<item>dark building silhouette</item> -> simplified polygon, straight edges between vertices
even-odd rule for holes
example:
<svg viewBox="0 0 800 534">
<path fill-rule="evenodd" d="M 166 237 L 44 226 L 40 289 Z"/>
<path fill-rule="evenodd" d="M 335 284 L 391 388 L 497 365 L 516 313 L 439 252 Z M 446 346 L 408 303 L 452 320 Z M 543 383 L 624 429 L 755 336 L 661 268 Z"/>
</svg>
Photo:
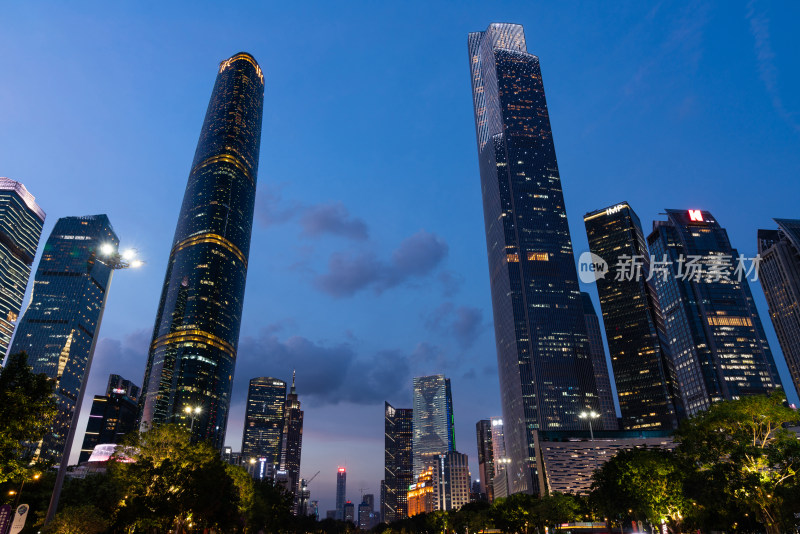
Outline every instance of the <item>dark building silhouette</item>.
<svg viewBox="0 0 800 534">
<path fill-rule="evenodd" d="M 642 429 L 676 429 L 682 405 L 675 381 L 675 373 L 670 356 L 659 305 L 651 277 L 650 258 L 639 218 L 627 202 L 585 214 L 584 219 L 591 252 L 606 261 L 611 271 L 604 277 L 596 280 L 620 407 L 623 429 L 629 430 Z M 637 267 L 626 272 L 624 278 L 617 279 L 618 263 L 627 261 L 636 262 Z"/>
<path fill-rule="evenodd" d="M 578 414 L 586 408 L 600 410 L 577 274 L 540 67 L 538 58 L 527 52 L 523 27 L 515 24 L 490 24 L 486 31 L 469 33 L 468 46 L 482 191 L 501 396 L 512 493 L 545 491 L 537 483 L 541 463 L 533 440 L 533 429 L 569 430 L 583 428 Z"/>
<path fill-rule="evenodd" d="M 339 467 L 337 471 L 336 501 L 336 520 L 345 520 L 345 510 L 346 488 L 346 469 L 343 467 Z M 351 505 L 351 511 L 352 509 L 352 503 Z M 350 520 L 352 521 L 352 516 Z"/>
<path fill-rule="evenodd" d="M 294 514 L 298 515 L 300 508 L 300 473 L 303 427 L 303 414 L 295 387 L 295 375 L 293 371 L 291 388 L 286 398 L 284 409 L 284 418 L 281 445 L 281 454 L 280 469 L 286 471 L 288 479 L 288 489 L 295 495 L 294 506 Z"/>
<path fill-rule="evenodd" d="M 263 72 L 250 54 L 239 53 L 221 63 L 202 128 L 178 220 L 155 323 L 143 386 L 141 421 L 148 424 L 175 423 L 193 428 L 194 439 L 212 441 L 218 448 L 222 447 L 226 429 L 239 335 L 249 253 L 260 145 L 264 86 Z M 198 416 L 191 416 L 184 413 L 185 407 L 202 407 Z"/>
<path fill-rule="evenodd" d="M 478 467 L 479 471 L 478 476 L 479 492 L 485 495 L 490 503 L 494 497 L 493 490 L 493 481 L 495 472 L 494 467 L 494 459 L 492 437 L 492 428 L 490 419 L 480 420 L 476 423 L 476 432 L 478 456 Z"/>
<path fill-rule="evenodd" d="M 413 409 L 398 409 L 385 402 L 385 469 L 382 487 L 382 520 L 387 523 L 408 517 L 407 495 L 409 486 L 413 483 L 413 461 L 412 448 L 413 434 L 412 430 L 413 420 Z"/>
<path fill-rule="evenodd" d="M 105 395 L 98 395 L 94 397 L 79 458 L 79 463 L 87 462 L 96 445 L 103 444 L 117 444 L 127 434 L 135 430 L 138 413 L 138 401 L 140 390 L 138 386 L 116 374 L 111 374 L 109 379 Z"/>
<path fill-rule="evenodd" d="M 443 375 L 432 375 L 413 378 L 413 438 L 412 442 L 413 462 L 413 472 L 415 476 L 434 464 L 439 455 L 455 450 L 455 443 L 453 405 L 450 380 Z"/>
<path fill-rule="evenodd" d="M 66 439 L 85 388 L 108 290 L 114 266 L 103 251 L 106 244 L 116 250 L 119 241 L 106 215 L 61 218 L 57 221 L 46 243 L 36 272 L 31 302 L 20 322 L 12 344 L 11 353 L 25 351 L 28 355 L 28 363 L 36 373 L 44 373 L 55 380 L 55 393 L 57 404 L 57 413 L 52 426 L 52 431 L 47 433 L 41 445 L 40 454 L 43 458 L 58 463 L 66 446 Z"/>
<path fill-rule="evenodd" d="M 739 280 L 731 261 L 736 262 L 740 254 L 731 245 L 726 232 L 708 211 L 668 209 L 666 221 L 655 221 L 648 241 L 653 260 L 668 261 L 666 276 L 653 276 L 662 312 L 683 405 L 688 416 L 708 408 L 714 402 L 735 399 L 747 395 L 768 393 L 780 385 L 773 358 L 746 277 Z"/>
<path fill-rule="evenodd" d="M 255 459 L 265 458 L 267 464 L 277 469 L 281 462 L 281 447 L 284 431 L 284 411 L 287 403 L 286 382 L 269 376 L 250 379 L 248 391 L 242 447 L 242 456 L 245 462 Z M 299 447 L 297 457 L 299 461 Z"/>
<path fill-rule="evenodd" d="M 758 230 L 758 252 L 761 258 L 759 277 L 769 308 L 769 313 L 796 390 L 800 396 L 800 220 L 774 219 L 778 226 L 777 230 Z"/>
<path fill-rule="evenodd" d="M 46 213 L 35 203 L 35 197 L 29 193 L 23 184 L 4 177 L 0 177 L 0 363 L 1 365 L 11 341 L 15 325 L 19 317 L 22 303 L 29 279 L 32 265 L 38 246 Z"/>
<path fill-rule="evenodd" d="M 597 388 L 601 418 L 601 427 L 607 430 L 617 430 L 618 424 L 613 400 L 613 396 L 599 320 L 589 293 L 581 292 L 585 320 L 592 358 L 595 380 Z"/>
</svg>

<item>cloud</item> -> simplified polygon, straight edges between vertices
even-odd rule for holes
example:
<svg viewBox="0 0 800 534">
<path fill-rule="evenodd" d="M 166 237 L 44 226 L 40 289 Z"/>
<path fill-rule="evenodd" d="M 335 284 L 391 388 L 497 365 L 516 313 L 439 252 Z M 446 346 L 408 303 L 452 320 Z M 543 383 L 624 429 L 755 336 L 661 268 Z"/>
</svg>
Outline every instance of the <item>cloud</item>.
<svg viewBox="0 0 800 534">
<path fill-rule="evenodd" d="M 255 206 L 255 218 L 262 226 L 267 227 L 285 223 L 292 219 L 298 212 L 300 205 L 293 201 L 285 202 L 282 197 L 282 190 L 285 184 L 280 185 L 262 184 L 257 195 Z"/>
<path fill-rule="evenodd" d="M 451 298 L 459 292 L 464 281 L 463 277 L 458 273 L 451 271 L 443 271 L 437 277 L 442 287 L 442 295 L 447 298 Z"/>
<path fill-rule="evenodd" d="M 472 347 L 487 325 L 483 322 L 483 311 L 478 308 L 466 306 L 457 306 L 451 302 L 445 302 L 428 315 L 426 324 L 430 329 L 443 332 L 454 337 L 461 348 L 466 349 Z"/>
<path fill-rule="evenodd" d="M 338 252 L 331 255 L 328 266 L 328 272 L 316 277 L 314 281 L 315 286 L 324 292 L 336 298 L 351 296 L 360 291 L 372 287 L 377 294 L 411 280 L 422 278 L 434 270 L 448 254 L 448 246 L 445 241 L 435 234 L 422 230 L 404 240 L 392 254 L 388 261 L 377 258 L 375 254 L 362 252 Z"/>
<path fill-rule="evenodd" d="M 346 207 L 340 202 L 335 203 L 321 204 L 307 208 L 302 215 L 300 221 L 304 235 L 311 237 L 318 237 L 326 233 L 340 236 L 356 240 L 368 240 L 368 228 L 366 223 L 360 218 L 351 217 Z"/>
</svg>

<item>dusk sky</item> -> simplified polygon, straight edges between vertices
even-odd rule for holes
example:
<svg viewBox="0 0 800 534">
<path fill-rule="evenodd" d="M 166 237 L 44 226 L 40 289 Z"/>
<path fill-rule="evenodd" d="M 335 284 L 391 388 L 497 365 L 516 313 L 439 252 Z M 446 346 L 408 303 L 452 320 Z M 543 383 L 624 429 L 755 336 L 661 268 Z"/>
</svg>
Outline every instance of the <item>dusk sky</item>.
<svg viewBox="0 0 800 534">
<path fill-rule="evenodd" d="M 293 368 L 305 416 L 301 477 L 322 471 L 309 488 L 322 513 L 334 507 L 336 467 L 348 467 L 347 498 L 358 501 L 361 487 L 378 498 L 383 469 L 383 401 L 410 408 L 412 376 L 444 372 L 452 381 L 457 449 L 469 455 L 473 476 L 477 475 L 475 421 L 501 414 L 466 36 L 496 21 L 524 24 L 529 52 L 540 58 L 575 255 L 588 249 L 582 214 L 627 200 L 648 229 L 664 208 L 705 209 L 714 214 L 742 255 L 755 256 L 757 228 L 775 228 L 772 218 L 800 218 L 800 54 L 796 42 L 800 2 L 639 3 L 469 2 L 172 3 L 5 3 L 2 9 L 0 109 L 0 174 L 24 183 L 47 214 L 42 244 L 59 217 L 107 213 L 124 247 L 136 247 L 147 264 L 139 270 L 116 273 L 108 300 L 73 454 L 76 459 L 93 394 L 103 394 L 109 373 L 117 373 L 141 385 L 168 256 L 197 139 L 220 62 L 239 51 L 251 52 L 265 72 L 265 92 L 258 194 L 227 444 L 240 451 L 248 379 L 261 375 L 290 380 Z M 796 402 L 759 282 L 751 286 L 790 400 Z M 598 308 L 597 289 L 586 285 Z"/>
</svg>

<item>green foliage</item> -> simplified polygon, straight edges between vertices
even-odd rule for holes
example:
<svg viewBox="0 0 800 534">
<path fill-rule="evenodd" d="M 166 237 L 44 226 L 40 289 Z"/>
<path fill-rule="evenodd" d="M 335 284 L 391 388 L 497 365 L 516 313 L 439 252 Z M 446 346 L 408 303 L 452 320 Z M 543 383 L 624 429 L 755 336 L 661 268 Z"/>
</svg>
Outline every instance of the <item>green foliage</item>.
<svg viewBox="0 0 800 534">
<path fill-rule="evenodd" d="M 9 356 L 0 376 L 0 483 L 12 480 L 20 481 L 30 478 L 35 471 L 41 470 L 43 466 L 31 465 L 34 449 L 26 444 L 38 442 L 49 429 L 56 412 L 56 406 L 53 396 L 53 382 L 44 374 L 33 374 L 27 363 L 27 354 L 23 352 Z"/>
<path fill-rule="evenodd" d="M 98 508 L 90 504 L 79 506 L 66 508 L 58 513 L 52 522 L 51 522 L 42 530 L 42 534 L 101 534 L 105 532 L 109 526 L 109 522 Z"/>
</svg>

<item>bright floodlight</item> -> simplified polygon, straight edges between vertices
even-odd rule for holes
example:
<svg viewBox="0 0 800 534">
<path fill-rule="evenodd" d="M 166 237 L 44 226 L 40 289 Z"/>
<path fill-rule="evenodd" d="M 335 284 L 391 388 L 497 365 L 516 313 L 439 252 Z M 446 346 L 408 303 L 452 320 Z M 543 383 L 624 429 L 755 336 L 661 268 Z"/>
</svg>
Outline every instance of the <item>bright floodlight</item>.
<svg viewBox="0 0 800 534">
<path fill-rule="evenodd" d="M 589 418 L 592 419 L 597 418 L 601 415 L 596 412 L 592 410 L 588 412 L 584 411 L 579 414 L 579 417 L 583 419 Z"/>
<path fill-rule="evenodd" d="M 197 408 L 196 406 L 194 410 L 195 412 L 195 413 L 199 414 L 202 410 L 203 409 L 199 406 L 197 406 Z"/>
<path fill-rule="evenodd" d="M 186 414 L 191 413 L 192 410 L 191 407 L 187 406 L 185 406 L 184 411 Z"/>
<path fill-rule="evenodd" d="M 105 256 L 109 256 L 110 255 L 114 252 L 114 247 L 113 245 L 109 243 L 104 243 L 106 244 L 102 244 L 100 248 L 100 252 Z"/>
<path fill-rule="evenodd" d="M 130 263 L 130 267 L 135 268 L 141 267 L 143 264 L 144 263 L 140 260 L 134 260 Z"/>
<path fill-rule="evenodd" d="M 136 250 L 134 249 L 127 249 L 121 253 L 123 258 L 124 259 L 129 261 L 134 259 L 136 255 Z"/>
</svg>

